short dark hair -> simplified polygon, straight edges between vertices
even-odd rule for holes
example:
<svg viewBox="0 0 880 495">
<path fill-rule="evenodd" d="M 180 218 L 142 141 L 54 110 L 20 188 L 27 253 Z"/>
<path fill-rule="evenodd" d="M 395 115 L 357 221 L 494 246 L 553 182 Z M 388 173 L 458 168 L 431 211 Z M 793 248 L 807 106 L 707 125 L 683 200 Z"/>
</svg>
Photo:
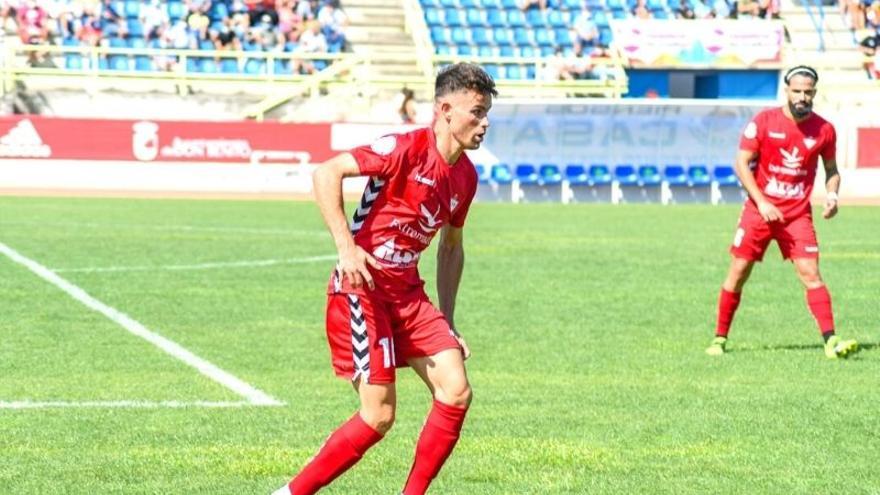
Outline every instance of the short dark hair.
<svg viewBox="0 0 880 495">
<path fill-rule="evenodd" d="M 818 81 L 818 75 L 816 70 L 811 67 L 804 65 L 800 65 L 792 68 L 787 71 L 783 79 L 785 84 L 789 85 L 791 78 L 797 75 L 803 75 L 812 79 L 815 85 Z"/>
<path fill-rule="evenodd" d="M 485 95 L 490 94 L 497 97 L 497 93 L 494 80 L 478 65 L 470 63 L 457 63 L 444 68 L 438 73 L 435 84 L 435 98 L 463 90 L 473 90 Z"/>
</svg>

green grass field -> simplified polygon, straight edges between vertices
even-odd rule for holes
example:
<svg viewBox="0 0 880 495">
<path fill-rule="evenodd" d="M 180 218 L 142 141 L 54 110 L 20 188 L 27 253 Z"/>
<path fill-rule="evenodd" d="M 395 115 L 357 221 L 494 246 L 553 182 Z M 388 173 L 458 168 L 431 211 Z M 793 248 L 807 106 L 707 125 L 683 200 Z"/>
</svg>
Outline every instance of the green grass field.
<svg viewBox="0 0 880 495">
<path fill-rule="evenodd" d="M 468 365 L 476 397 L 459 446 L 433 486 L 432 494 L 880 494 L 880 431 L 876 411 L 880 401 L 877 303 L 880 292 L 880 208 L 845 206 L 833 222 L 818 220 L 823 274 L 831 290 L 840 333 L 863 343 L 863 352 L 845 363 L 826 360 L 794 270 L 773 248 L 751 278 L 731 335 L 730 355 L 712 359 L 702 352 L 712 337 L 717 300 L 739 207 L 677 206 L 474 205 L 465 232 L 466 265 L 456 318 L 474 353 Z M 0 197 L 0 243 L 48 268 L 97 299 L 282 402 L 284 407 L 200 407 L 201 402 L 243 402 L 240 396 L 86 306 L 8 257 L 0 254 L 0 404 L 0 492 L 4 494 L 194 494 L 267 494 L 288 480 L 310 458 L 328 434 L 357 408 L 349 386 L 332 375 L 323 329 L 324 292 L 333 261 L 309 259 L 335 254 L 312 203 L 272 202 L 30 198 Z M 401 489 L 430 398 L 412 372 L 401 372 L 398 421 L 387 438 L 325 492 L 329 494 L 395 494 Z M 421 269 L 433 294 L 434 255 L 424 256 Z M 56 407 L 8 408 L 10 403 L 36 404 L 54 401 Z M 121 400 L 154 407 L 104 407 Z"/>
</svg>

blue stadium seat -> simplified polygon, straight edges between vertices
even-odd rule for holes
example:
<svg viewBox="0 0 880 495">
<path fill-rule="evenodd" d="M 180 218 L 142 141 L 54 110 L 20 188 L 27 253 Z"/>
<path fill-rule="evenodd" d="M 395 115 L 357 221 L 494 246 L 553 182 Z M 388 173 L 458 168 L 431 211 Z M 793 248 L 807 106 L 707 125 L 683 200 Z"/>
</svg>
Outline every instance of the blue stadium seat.
<svg viewBox="0 0 880 495">
<path fill-rule="evenodd" d="M 420 5 L 421 5 L 423 9 L 425 9 L 429 7 L 437 7 L 438 5 L 437 1 L 435 0 L 420 0 Z"/>
<path fill-rule="evenodd" d="M 545 23 L 544 13 L 538 9 L 529 9 L 525 15 L 527 24 L 532 27 L 544 27 Z"/>
<path fill-rule="evenodd" d="M 450 39 L 450 34 L 449 29 L 438 26 L 432 26 L 430 29 L 430 33 L 432 42 L 436 45 L 449 43 Z"/>
<path fill-rule="evenodd" d="M 515 44 L 520 46 L 527 45 L 531 45 L 532 41 L 528 31 L 525 27 L 514 28 L 514 35 L 513 37 Z"/>
<path fill-rule="evenodd" d="M 223 73 L 230 74 L 239 73 L 238 63 L 235 58 L 221 58 L 220 71 Z"/>
<path fill-rule="evenodd" d="M 606 47 L 611 45 L 613 34 L 610 28 L 600 28 L 599 44 Z"/>
<path fill-rule="evenodd" d="M 478 7 L 483 8 L 496 8 L 494 9 L 500 8 L 500 0 L 476 0 Z"/>
<path fill-rule="evenodd" d="M 515 55 L 514 47 L 509 45 L 504 45 L 499 47 L 499 55 L 503 57 L 514 57 Z M 504 67 L 509 68 L 513 66 L 508 65 Z M 512 77 L 509 72 L 507 77 Z M 515 66 L 518 67 L 520 66 Z"/>
<path fill-rule="evenodd" d="M 656 10 L 651 10 L 653 18 L 657 19 L 661 19 L 665 20 L 670 18 L 669 13 L 664 9 L 660 9 Z"/>
<path fill-rule="evenodd" d="M 660 187 L 662 181 L 662 177 L 658 168 L 656 165 L 646 164 L 638 167 L 639 184 L 646 187 Z"/>
<path fill-rule="evenodd" d="M 492 8 L 494 9 L 487 9 L 486 11 L 487 21 L 490 27 L 497 28 L 506 26 L 506 21 L 505 17 L 500 10 Z"/>
<path fill-rule="evenodd" d="M 716 182 L 718 183 L 719 187 L 739 187 L 739 181 L 732 166 L 726 165 L 716 165 L 713 170 L 713 175 Z"/>
<path fill-rule="evenodd" d="M 542 184 L 551 185 L 562 183 L 562 175 L 559 166 L 555 164 L 542 164 L 538 170 L 539 179 Z"/>
<path fill-rule="evenodd" d="M 486 12 L 482 9 L 470 8 L 466 12 L 466 16 L 467 24 L 472 27 L 479 26 L 483 26 L 487 24 Z"/>
<path fill-rule="evenodd" d="M 509 168 L 506 164 L 500 163 L 492 166 L 490 173 L 491 179 L 495 182 L 501 184 L 508 184 L 512 182 L 513 178 Z"/>
<path fill-rule="evenodd" d="M 578 9 L 580 9 L 581 5 L 581 0 L 562 0 L 562 5 L 571 10 Z"/>
<path fill-rule="evenodd" d="M 506 28 L 496 28 L 493 32 L 493 36 L 494 42 L 498 45 L 509 45 L 512 41 L 512 34 L 510 29 Z"/>
<path fill-rule="evenodd" d="M 441 6 L 445 8 L 458 8 L 459 6 L 457 1 L 455 0 L 439 0 L 440 7 Z"/>
<path fill-rule="evenodd" d="M 505 74 L 508 79 L 526 79 L 526 72 L 521 66 L 512 64 L 505 64 Z M 513 56 L 513 51 L 512 47 L 503 47 L 502 46 L 501 53 L 502 56 Z M 505 54 L 505 48 L 511 50 L 509 55 Z"/>
<path fill-rule="evenodd" d="M 215 60 L 210 58 L 204 58 L 201 62 L 201 72 L 206 73 L 213 74 L 219 72 L 219 68 Z M 280 74 L 277 70 L 275 74 Z M 276 65 L 279 61 L 276 61 Z"/>
<path fill-rule="evenodd" d="M 516 166 L 515 171 L 515 176 L 521 185 L 526 185 L 537 184 L 539 180 L 538 170 L 534 165 L 526 163 L 521 163 Z"/>
<path fill-rule="evenodd" d="M 444 22 L 441 16 L 440 12 L 442 12 L 436 8 L 430 7 L 425 9 L 425 18 L 427 25 L 431 27 L 438 26 L 443 26 Z"/>
<path fill-rule="evenodd" d="M 124 15 L 129 19 L 138 19 L 140 12 L 140 2 L 131 0 L 127 0 L 124 5 Z"/>
<path fill-rule="evenodd" d="M 504 9 L 511 10 L 518 9 L 518 6 L 516 0 L 500 0 L 500 4 Z"/>
<path fill-rule="evenodd" d="M 670 186 L 683 186 L 688 185 L 689 181 L 685 168 L 683 166 L 675 164 L 670 164 L 665 166 L 663 173 L 664 178 Z"/>
<path fill-rule="evenodd" d="M 456 26 L 460 26 L 464 25 L 462 18 L 461 13 L 458 9 L 448 8 L 444 10 L 444 20 L 446 25 L 451 27 Z"/>
<path fill-rule="evenodd" d="M 528 45 L 522 46 L 522 45 L 517 48 L 518 56 L 523 57 L 532 58 L 536 56 L 537 54 L 533 46 Z"/>
<path fill-rule="evenodd" d="M 509 10 L 506 15 L 507 25 L 514 27 L 524 27 L 526 24 L 526 19 L 525 15 L 522 11 L 518 10 Z"/>
<path fill-rule="evenodd" d="M 462 8 L 478 8 L 479 6 L 477 1 L 475 0 L 459 0 L 459 6 Z"/>
<path fill-rule="evenodd" d="M 549 29 L 539 29 L 534 30 L 535 41 L 538 45 L 542 46 L 550 47 L 554 46 L 554 42 L 551 37 Z"/>
<path fill-rule="evenodd" d="M 712 180 L 707 167 L 701 164 L 695 164 L 689 166 L 687 171 L 688 181 L 691 186 L 706 186 L 710 184 Z"/>
<path fill-rule="evenodd" d="M 485 165 L 481 164 L 475 164 L 475 169 L 478 175 L 478 184 L 488 184 L 490 180 L 490 174 L 488 170 Z"/>
<path fill-rule="evenodd" d="M 484 64 L 484 70 L 495 80 L 503 79 L 507 77 L 503 69 L 503 66 L 499 66 L 498 64 Z M 493 54 L 492 56 L 497 56 L 497 54 Z"/>
<path fill-rule="evenodd" d="M 604 10 L 593 12 L 592 19 L 598 28 L 607 27 L 609 26 L 609 22 L 607 14 Z"/>
<path fill-rule="evenodd" d="M 559 11 L 554 9 L 555 10 L 549 10 L 547 14 L 547 24 L 554 28 L 561 28 L 570 26 L 570 20 L 563 17 L 563 13 Z"/>
<path fill-rule="evenodd" d="M 473 46 L 469 44 L 465 43 L 466 44 L 459 44 L 455 46 L 456 54 L 464 56 L 470 56 L 475 55 L 475 51 Z"/>
<path fill-rule="evenodd" d="M 558 28 L 554 30 L 554 38 L 556 45 L 563 46 L 572 46 L 573 44 L 570 38 L 568 29 L 564 28 Z"/>
<path fill-rule="evenodd" d="M 182 3 L 178 2 L 170 2 L 166 4 L 166 11 L 172 23 L 177 20 L 182 18 L 186 14 L 185 9 Z"/>
<path fill-rule="evenodd" d="M 489 31 L 485 28 L 481 27 L 476 27 L 471 29 L 471 38 L 472 42 L 478 45 L 489 45 L 491 42 L 488 35 Z"/>
<path fill-rule="evenodd" d="M 591 183 L 595 185 L 604 185 L 611 184 L 612 180 L 612 177 L 608 166 L 603 164 L 591 164 L 589 168 L 589 175 Z"/>
<path fill-rule="evenodd" d="M 496 47 L 487 45 L 483 45 L 478 47 L 478 55 L 482 57 L 493 57 L 499 55 L 499 49 Z M 497 70 L 497 66 L 495 69 Z"/>
<path fill-rule="evenodd" d="M 633 186 L 639 184 L 639 177 L 636 168 L 629 164 L 620 164 L 614 168 L 614 177 L 621 186 Z"/>
<path fill-rule="evenodd" d="M 580 164 L 568 164 L 565 169 L 565 178 L 572 186 L 587 185 L 590 183 L 586 168 Z"/>
<path fill-rule="evenodd" d="M 465 44 L 470 42 L 468 30 L 464 28 L 459 27 L 451 28 L 451 39 L 452 43 L 457 44 Z"/>
<path fill-rule="evenodd" d="M 248 74 L 265 74 L 265 62 L 263 59 L 251 58 L 245 62 L 244 72 Z M 321 70 L 319 67 L 319 63 L 317 63 L 322 61 L 315 60 L 314 64 L 317 70 Z"/>
</svg>

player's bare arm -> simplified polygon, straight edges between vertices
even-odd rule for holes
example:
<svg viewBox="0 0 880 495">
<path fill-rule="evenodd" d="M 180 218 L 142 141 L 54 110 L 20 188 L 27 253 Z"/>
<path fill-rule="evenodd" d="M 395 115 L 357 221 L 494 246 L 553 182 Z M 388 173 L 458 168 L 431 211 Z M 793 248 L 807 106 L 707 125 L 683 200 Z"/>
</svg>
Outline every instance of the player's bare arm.
<svg viewBox="0 0 880 495">
<path fill-rule="evenodd" d="M 365 284 L 372 290 L 375 284 L 367 267 L 368 264 L 376 269 L 381 269 L 381 265 L 367 252 L 355 244 L 345 216 L 342 189 L 343 178 L 359 176 L 360 171 L 356 161 L 350 153 L 343 153 L 318 166 L 313 174 L 313 180 L 316 202 L 334 241 L 339 257 L 339 268 L 343 277 L 347 277 L 353 288 L 358 288 Z"/>
<path fill-rule="evenodd" d="M 737 154 L 735 165 L 735 170 L 738 177 L 743 186 L 756 205 L 760 214 L 766 222 L 779 221 L 783 221 L 783 216 L 779 209 L 767 200 L 761 191 L 750 168 L 750 164 L 757 158 L 757 152 L 748 150 L 740 149 Z"/>
<path fill-rule="evenodd" d="M 456 329 L 454 319 L 455 302 L 459 285 L 463 271 L 464 261 L 463 238 L 463 229 L 454 227 L 450 225 L 446 225 L 441 229 L 438 247 L 437 270 L 437 288 L 439 304 L 439 308 L 446 318 L 462 347 L 465 360 L 469 357 L 470 352 L 464 340 Z"/>
<path fill-rule="evenodd" d="M 825 185 L 826 189 L 826 199 L 822 216 L 826 219 L 834 218 L 838 211 L 838 193 L 840 185 L 840 176 L 837 167 L 836 159 L 832 158 L 833 159 L 823 160 L 826 177 Z"/>
</svg>

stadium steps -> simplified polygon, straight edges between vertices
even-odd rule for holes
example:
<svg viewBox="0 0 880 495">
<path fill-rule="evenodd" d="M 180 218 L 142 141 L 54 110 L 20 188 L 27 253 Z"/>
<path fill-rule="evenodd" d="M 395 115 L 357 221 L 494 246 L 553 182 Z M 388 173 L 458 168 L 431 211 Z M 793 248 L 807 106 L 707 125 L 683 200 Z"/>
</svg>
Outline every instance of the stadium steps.
<svg viewBox="0 0 880 495">
<path fill-rule="evenodd" d="M 417 66 L 415 46 L 411 35 L 406 32 L 403 6 L 399 0 L 345 0 L 345 9 L 349 19 L 346 35 L 353 52 L 360 54 L 369 54 L 371 59 L 371 69 L 379 78 L 418 77 L 422 75 Z"/>
</svg>

